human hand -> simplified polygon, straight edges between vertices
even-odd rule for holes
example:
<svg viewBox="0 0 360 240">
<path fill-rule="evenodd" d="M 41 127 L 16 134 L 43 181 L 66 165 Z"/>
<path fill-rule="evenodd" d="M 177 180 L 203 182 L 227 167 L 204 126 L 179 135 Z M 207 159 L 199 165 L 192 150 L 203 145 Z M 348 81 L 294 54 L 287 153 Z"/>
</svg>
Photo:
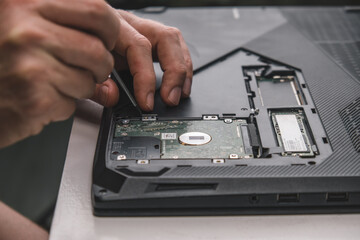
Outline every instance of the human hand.
<svg viewBox="0 0 360 240">
<path fill-rule="evenodd" d="M 26 137 L 39 133 L 45 125 L 50 122 L 67 119 L 74 112 L 76 99 L 93 97 L 96 83 L 101 83 L 106 80 L 114 65 L 114 60 L 110 52 L 118 42 L 119 18 L 114 10 L 101 0 L 0 0 L 0 7 L 0 143 L 0 147 L 6 146 Z"/>
<path fill-rule="evenodd" d="M 118 10 L 120 22 L 120 33 L 115 45 L 114 51 L 116 69 L 128 67 L 134 79 L 134 88 L 136 100 L 142 109 L 146 111 L 152 111 L 154 103 L 154 96 L 156 79 L 153 67 L 153 61 L 159 61 L 161 67 L 164 72 L 160 93 L 163 101 L 168 105 L 173 106 L 178 105 L 181 97 L 189 97 L 191 89 L 193 70 L 190 54 L 183 38 L 179 30 L 175 28 L 166 26 L 160 23 L 150 20 L 140 18 L 128 12 L 122 10 Z M 109 79 L 105 83 L 98 85 L 93 99 L 106 106 L 113 106 L 118 101 L 118 90 L 114 82 Z"/>
</svg>

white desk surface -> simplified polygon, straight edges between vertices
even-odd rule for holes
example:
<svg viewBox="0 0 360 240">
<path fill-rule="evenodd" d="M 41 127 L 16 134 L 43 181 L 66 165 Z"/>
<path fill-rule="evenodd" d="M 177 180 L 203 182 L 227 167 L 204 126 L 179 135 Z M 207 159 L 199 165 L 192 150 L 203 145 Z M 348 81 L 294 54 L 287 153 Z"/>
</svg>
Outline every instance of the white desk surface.
<svg viewBox="0 0 360 240">
<path fill-rule="evenodd" d="M 89 113 L 86 119 L 75 116 L 58 198 L 50 235 L 50 240 L 111 240 L 122 239 L 127 240 L 132 239 L 181 240 L 186 239 L 209 240 L 219 239 L 223 240 L 232 239 L 291 239 L 360 239 L 360 214 L 338 214 L 320 215 L 250 216 L 208 217 L 94 217 L 92 213 L 91 194 L 91 186 L 93 159 L 97 140 L 102 108 L 89 101 L 80 103 Z"/>
</svg>

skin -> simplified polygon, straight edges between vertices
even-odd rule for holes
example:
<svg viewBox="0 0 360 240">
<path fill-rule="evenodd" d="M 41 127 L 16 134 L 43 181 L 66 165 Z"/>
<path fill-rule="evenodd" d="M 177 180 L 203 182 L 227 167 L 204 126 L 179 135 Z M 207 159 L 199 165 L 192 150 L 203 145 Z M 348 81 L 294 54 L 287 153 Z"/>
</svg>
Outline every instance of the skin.
<svg viewBox="0 0 360 240">
<path fill-rule="evenodd" d="M 0 0 L 0 133 L 0 148 L 10 145 L 29 136 L 38 134 L 49 122 L 61 121 L 70 117 L 74 112 L 76 99 L 90 98 L 107 107 L 115 105 L 119 98 L 119 92 L 114 82 L 107 78 L 113 67 L 120 68 L 128 67 L 134 79 L 135 96 L 140 107 L 145 111 L 151 111 L 154 105 L 155 77 L 153 62 L 158 60 L 164 72 L 160 93 L 163 101 L 170 106 L 177 106 L 181 97 L 189 97 L 191 91 L 192 73 L 192 63 L 188 49 L 179 30 L 153 21 L 142 19 L 128 12 L 113 9 L 101 0 Z"/>
<path fill-rule="evenodd" d="M 31 240 L 41 240 L 48 239 L 48 233 L 43 229 L 26 218 L 0 201 L 0 240 L 24 240 L 22 239 Z"/>
<path fill-rule="evenodd" d="M 158 60 L 164 73 L 160 93 L 163 101 L 170 106 L 177 106 L 181 97 L 190 97 L 192 78 L 192 61 L 187 47 L 179 30 L 150 20 L 142 19 L 125 11 L 113 9 L 102 0 L 0 0 L 0 144 L 0 148 L 10 145 L 29 136 L 38 134 L 44 126 L 52 122 L 65 120 L 71 116 L 75 110 L 76 100 L 90 98 L 107 107 L 113 106 L 118 102 L 119 94 L 117 86 L 108 76 L 114 66 L 118 69 L 128 68 L 133 76 L 136 101 L 144 111 L 150 111 L 154 108 L 155 77 L 153 62 Z M 48 233 L 4 204 L 0 202 L 0 240 L 29 239 L 48 239 Z"/>
</svg>

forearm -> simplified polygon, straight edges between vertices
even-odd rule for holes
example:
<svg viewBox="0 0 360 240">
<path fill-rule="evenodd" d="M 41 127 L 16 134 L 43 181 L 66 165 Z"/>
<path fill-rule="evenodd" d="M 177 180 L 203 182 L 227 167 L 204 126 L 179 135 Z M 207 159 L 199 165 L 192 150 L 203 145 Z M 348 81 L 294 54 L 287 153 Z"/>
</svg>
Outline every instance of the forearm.
<svg viewBox="0 0 360 240">
<path fill-rule="evenodd" d="M 0 201 L 0 240 L 21 240 L 25 239 L 30 240 L 44 240 L 49 238 L 48 233 L 43 229 L 23 216 L 6 205 Z"/>
</svg>

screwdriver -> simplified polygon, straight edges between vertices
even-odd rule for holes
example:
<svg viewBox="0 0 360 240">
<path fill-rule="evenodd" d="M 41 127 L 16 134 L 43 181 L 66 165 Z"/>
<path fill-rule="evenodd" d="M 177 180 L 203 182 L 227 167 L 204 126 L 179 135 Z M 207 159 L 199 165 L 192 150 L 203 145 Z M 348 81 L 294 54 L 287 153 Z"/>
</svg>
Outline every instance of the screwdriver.
<svg viewBox="0 0 360 240">
<path fill-rule="evenodd" d="M 139 113 L 141 116 L 142 114 L 142 112 L 136 101 L 123 81 L 120 77 L 116 70 L 114 68 L 112 71 L 112 74 L 114 78 L 113 80 L 117 82 L 119 85 L 124 91 L 132 104 L 136 109 Z"/>
</svg>

